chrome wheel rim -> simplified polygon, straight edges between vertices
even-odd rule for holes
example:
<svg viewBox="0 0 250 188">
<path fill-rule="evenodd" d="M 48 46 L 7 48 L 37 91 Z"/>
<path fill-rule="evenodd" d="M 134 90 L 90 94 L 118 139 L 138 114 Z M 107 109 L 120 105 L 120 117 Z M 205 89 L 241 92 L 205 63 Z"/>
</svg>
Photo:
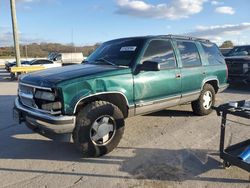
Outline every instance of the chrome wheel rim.
<svg viewBox="0 0 250 188">
<path fill-rule="evenodd" d="M 115 134 L 116 130 L 116 127 L 114 118 L 108 115 L 107 115 L 99 117 L 95 120 L 91 127 L 90 134 L 91 141 L 96 145 L 100 145 L 100 146 L 108 144 L 113 138 Z"/>
<path fill-rule="evenodd" d="M 213 95 L 212 94 L 210 91 L 206 91 L 203 96 L 203 102 L 204 100 L 203 104 L 203 107 L 207 110 L 211 108 L 212 104 Z"/>
</svg>

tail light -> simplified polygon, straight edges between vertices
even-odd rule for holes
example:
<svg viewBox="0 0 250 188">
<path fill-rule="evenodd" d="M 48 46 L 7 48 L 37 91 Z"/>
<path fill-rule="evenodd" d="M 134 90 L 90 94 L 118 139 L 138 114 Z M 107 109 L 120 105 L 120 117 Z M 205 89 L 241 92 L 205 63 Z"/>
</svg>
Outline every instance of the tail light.
<svg viewBox="0 0 250 188">
<path fill-rule="evenodd" d="M 228 80 L 229 73 L 228 69 L 228 65 L 226 63 L 226 79 Z"/>
<path fill-rule="evenodd" d="M 243 72 L 244 74 L 248 72 L 249 67 L 248 63 L 244 63 L 246 64 L 243 64 Z"/>
</svg>

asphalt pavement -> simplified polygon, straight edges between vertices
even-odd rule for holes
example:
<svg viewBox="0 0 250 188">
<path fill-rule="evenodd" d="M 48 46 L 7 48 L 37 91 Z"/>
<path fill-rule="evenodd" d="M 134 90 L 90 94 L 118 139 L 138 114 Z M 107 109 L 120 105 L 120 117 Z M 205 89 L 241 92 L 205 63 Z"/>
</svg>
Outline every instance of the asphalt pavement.
<svg viewBox="0 0 250 188">
<path fill-rule="evenodd" d="M 17 92 L 17 81 L 10 81 L 9 76 L 4 69 L 0 69 L 0 183 L 0 187 L 80 187 L 156 187 L 225 187 L 250 188 L 250 173 L 233 166 L 228 169 L 224 169 L 219 157 L 220 119 L 214 111 L 211 115 L 202 117 L 196 116 L 192 113 L 191 108 L 189 104 L 168 109 L 142 116 L 133 117 L 126 120 L 126 126 L 124 135 L 119 145 L 114 151 L 107 155 L 99 158 L 82 158 L 72 143 L 64 143 L 52 141 L 37 134 L 26 128 L 24 124 L 19 125 L 14 122 L 12 118 L 12 108 Z M 250 91 L 246 86 L 230 88 L 223 93 L 217 95 L 216 105 L 233 100 L 250 99 Z M 226 144 L 232 144 L 249 138 L 250 128 L 245 126 L 239 126 L 232 122 L 227 129 L 226 140 Z M 241 121 L 240 118 L 229 117 L 236 121 Z"/>
</svg>

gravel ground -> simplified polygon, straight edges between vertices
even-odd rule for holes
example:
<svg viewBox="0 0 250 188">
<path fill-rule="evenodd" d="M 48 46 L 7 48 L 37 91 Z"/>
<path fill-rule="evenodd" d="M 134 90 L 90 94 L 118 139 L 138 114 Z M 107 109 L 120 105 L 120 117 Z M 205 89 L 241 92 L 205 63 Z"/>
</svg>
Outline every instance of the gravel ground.
<svg viewBox="0 0 250 188">
<path fill-rule="evenodd" d="M 190 105 L 183 105 L 147 115 L 134 117 L 126 120 L 126 127 L 124 136 L 117 149 L 105 156 L 100 158 L 81 158 L 80 154 L 76 151 L 72 143 L 64 143 L 52 141 L 32 132 L 22 124 L 20 125 L 15 124 L 12 119 L 12 110 L 13 104 L 17 91 L 17 83 L 9 81 L 7 72 L 0 68 L 0 136 L 1 140 L 0 145 L 0 187 L 109 187 L 196 187 L 235 187 L 239 188 L 244 187 L 250 188 L 250 173 L 233 166 L 229 169 L 223 169 L 218 151 L 220 134 L 220 118 L 216 116 L 215 112 L 208 116 L 204 117 L 193 116 Z M 216 103 L 220 104 L 231 100 L 250 99 L 250 90 L 244 88 L 232 88 L 218 95 Z M 249 138 L 249 127 L 241 126 L 235 126 L 231 123 L 232 126 L 228 126 L 226 144 L 233 143 Z M 237 121 L 240 118 L 233 118 Z"/>
</svg>

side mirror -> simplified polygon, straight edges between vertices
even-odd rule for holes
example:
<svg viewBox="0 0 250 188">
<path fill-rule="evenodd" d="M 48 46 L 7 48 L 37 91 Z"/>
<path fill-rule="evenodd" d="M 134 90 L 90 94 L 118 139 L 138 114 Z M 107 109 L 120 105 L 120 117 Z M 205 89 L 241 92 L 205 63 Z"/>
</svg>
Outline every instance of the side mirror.
<svg viewBox="0 0 250 188">
<path fill-rule="evenodd" d="M 156 62 L 152 61 L 144 61 L 143 64 L 139 65 L 139 71 L 160 71 L 160 64 Z"/>
</svg>

